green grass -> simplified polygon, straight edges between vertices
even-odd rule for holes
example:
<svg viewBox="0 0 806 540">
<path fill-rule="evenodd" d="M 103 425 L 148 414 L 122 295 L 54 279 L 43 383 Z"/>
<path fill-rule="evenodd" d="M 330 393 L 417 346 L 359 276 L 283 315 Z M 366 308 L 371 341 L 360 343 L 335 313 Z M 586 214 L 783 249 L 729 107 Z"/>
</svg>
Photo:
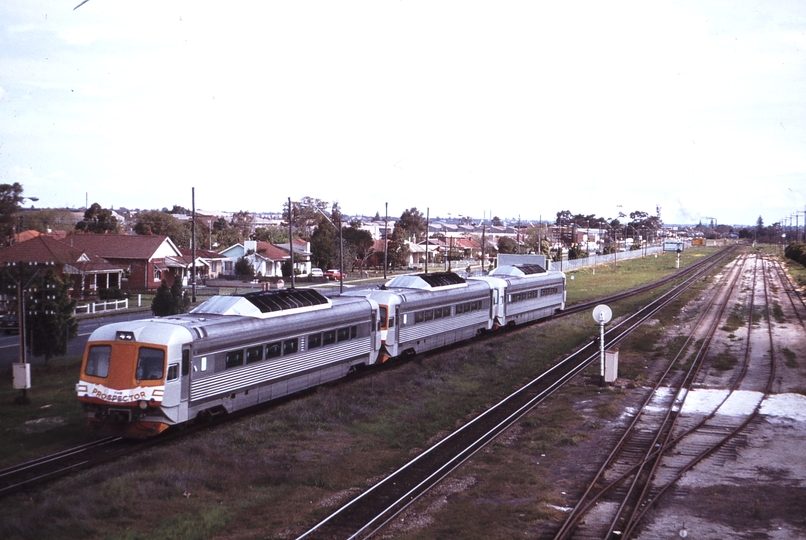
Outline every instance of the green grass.
<svg viewBox="0 0 806 540">
<path fill-rule="evenodd" d="M 49 537 L 76 538 L 212 538 L 224 534 L 239 538 L 294 537 L 303 524 L 312 524 L 330 511 L 318 503 L 344 490 L 367 486 L 539 374 L 568 351 L 596 335 L 597 327 L 587 312 L 511 332 L 505 338 L 477 341 L 441 354 L 418 358 L 389 370 L 319 388 L 301 398 L 279 403 L 246 417 L 60 480 L 34 493 L 9 497 L 0 519 L 0 537 L 9 539 Z M 523 433 L 517 438 L 526 458 L 501 441 L 474 459 L 476 470 L 486 478 L 480 496 L 509 502 L 502 505 L 460 501 L 451 512 L 441 513 L 435 527 L 422 537 L 453 536 L 467 530 L 468 519 L 482 530 L 482 524 L 512 522 L 497 533 L 498 539 L 523 536 L 521 525 L 545 519 L 552 514 L 545 502 L 562 503 L 551 490 L 545 463 L 588 438 L 597 425 L 587 424 L 574 406 L 585 400 L 600 400 L 593 408 L 602 419 L 612 413 L 615 389 L 601 389 L 580 379 L 522 422 Z M 34 369 L 31 406 L 12 405 L 14 391 L 0 390 L 0 426 L 5 432 L 0 447 L 8 464 L 91 439 L 73 392 L 78 375 L 78 358 Z M 574 301 L 583 301 L 652 280 L 653 264 L 656 277 L 669 271 L 669 260 L 651 258 L 620 262 L 615 272 L 600 271 L 568 282 Z M 650 328 L 643 335 L 637 359 L 625 354 L 620 365 L 627 377 L 644 378 L 646 356 L 658 354 L 659 331 Z M 629 299 L 611 305 L 616 318 L 658 293 L 647 293 L 643 299 Z M 39 434 L 26 429 L 26 422 L 42 418 L 65 418 L 64 424 L 51 419 L 48 429 Z M 682 257 L 685 264 L 702 255 L 693 249 Z M 672 314 L 659 313 L 658 321 L 672 321 Z"/>
<path fill-rule="evenodd" d="M 570 272 L 568 272 L 567 289 L 567 300 L 569 305 L 594 299 L 647 284 L 679 271 L 675 268 L 677 257 L 677 253 L 662 253 L 658 257 L 650 256 L 628 260 L 619 260 L 615 266 L 611 262 Z M 680 259 L 680 268 L 685 268 L 718 251 L 718 248 L 692 248 L 682 253 Z"/>
<path fill-rule="evenodd" d="M 32 364 L 31 380 L 32 388 L 25 391 L 30 403 L 25 405 L 16 404 L 15 399 L 21 396 L 21 390 L 12 389 L 12 374 L 9 368 L 2 377 L 7 382 L 0 387 L 0 431 L 2 435 L 0 446 L 0 468 L 41 456 L 59 449 L 90 441 L 95 437 L 85 428 L 86 417 L 75 396 L 75 385 L 78 380 L 80 365 L 80 357 L 67 357 L 52 360 L 48 365 Z"/>
</svg>

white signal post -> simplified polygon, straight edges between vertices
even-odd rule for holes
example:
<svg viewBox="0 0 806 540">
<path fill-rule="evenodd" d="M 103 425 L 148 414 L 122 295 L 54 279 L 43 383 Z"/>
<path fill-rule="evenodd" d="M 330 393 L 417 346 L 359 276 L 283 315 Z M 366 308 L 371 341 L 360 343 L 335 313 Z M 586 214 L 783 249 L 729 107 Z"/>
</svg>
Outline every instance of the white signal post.
<svg viewBox="0 0 806 540">
<path fill-rule="evenodd" d="M 600 326 L 600 337 L 599 341 L 600 351 L 600 382 L 601 386 L 605 386 L 605 358 L 604 327 L 612 318 L 612 310 L 606 305 L 601 304 L 595 307 L 592 314 L 593 318 Z"/>
</svg>

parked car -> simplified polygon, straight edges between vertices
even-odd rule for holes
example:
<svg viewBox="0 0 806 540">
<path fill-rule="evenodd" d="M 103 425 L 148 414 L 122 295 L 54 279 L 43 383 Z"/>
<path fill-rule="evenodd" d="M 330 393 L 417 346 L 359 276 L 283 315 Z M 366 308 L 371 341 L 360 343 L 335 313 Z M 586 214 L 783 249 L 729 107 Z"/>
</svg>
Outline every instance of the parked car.
<svg viewBox="0 0 806 540">
<path fill-rule="evenodd" d="M 341 279 L 342 276 L 339 270 L 334 269 L 330 269 L 326 271 L 324 275 L 327 279 L 332 280 L 337 280 Z"/>
<path fill-rule="evenodd" d="M 17 312 L 9 312 L 4 314 L 0 320 L 0 328 L 7 334 L 13 334 L 18 333 L 19 330 Z"/>
<path fill-rule="evenodd" d="M 324 275 L 322 269 L 318 268 L 312 268 L 310 272 L 310 277 L 319 278 L 323 277 Z"/>
</svg>

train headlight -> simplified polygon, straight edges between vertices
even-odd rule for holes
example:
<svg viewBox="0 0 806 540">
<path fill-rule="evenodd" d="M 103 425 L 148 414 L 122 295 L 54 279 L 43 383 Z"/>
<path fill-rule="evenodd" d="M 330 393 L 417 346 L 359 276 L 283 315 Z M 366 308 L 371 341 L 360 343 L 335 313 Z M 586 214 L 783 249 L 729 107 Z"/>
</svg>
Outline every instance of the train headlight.
<svg viewBox="0 0 806 540">
<path fill-rule="evenodd" d="M 148 406 L 148 402 L 144 400 L 140 400 L 138 404 L 138 405 L 141 410 L 145 410 Z"/>
</svg>

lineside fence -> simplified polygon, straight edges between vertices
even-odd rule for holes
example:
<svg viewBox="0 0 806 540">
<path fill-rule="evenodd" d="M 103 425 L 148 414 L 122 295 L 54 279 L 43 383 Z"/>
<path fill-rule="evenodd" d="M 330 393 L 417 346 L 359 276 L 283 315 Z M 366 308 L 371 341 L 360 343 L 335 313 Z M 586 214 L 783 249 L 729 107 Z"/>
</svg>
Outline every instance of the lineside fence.
<svg viewBox="0 0 806 540">
<path fill-rule="evenodd" d="M 557 271 L 565 271 L 576 270 L 580 268 L 594 266 L 599 264 L 616 263 L 621 260 L 634 259 L 657 254 L 663 252 L 663 245 L 654 245 L 645 247 L 641 249 L 631 250 L 601 255 L 593 255 L 583 258 L 559 261 L 552 261 L 550 270 Z"/>
</svg>

